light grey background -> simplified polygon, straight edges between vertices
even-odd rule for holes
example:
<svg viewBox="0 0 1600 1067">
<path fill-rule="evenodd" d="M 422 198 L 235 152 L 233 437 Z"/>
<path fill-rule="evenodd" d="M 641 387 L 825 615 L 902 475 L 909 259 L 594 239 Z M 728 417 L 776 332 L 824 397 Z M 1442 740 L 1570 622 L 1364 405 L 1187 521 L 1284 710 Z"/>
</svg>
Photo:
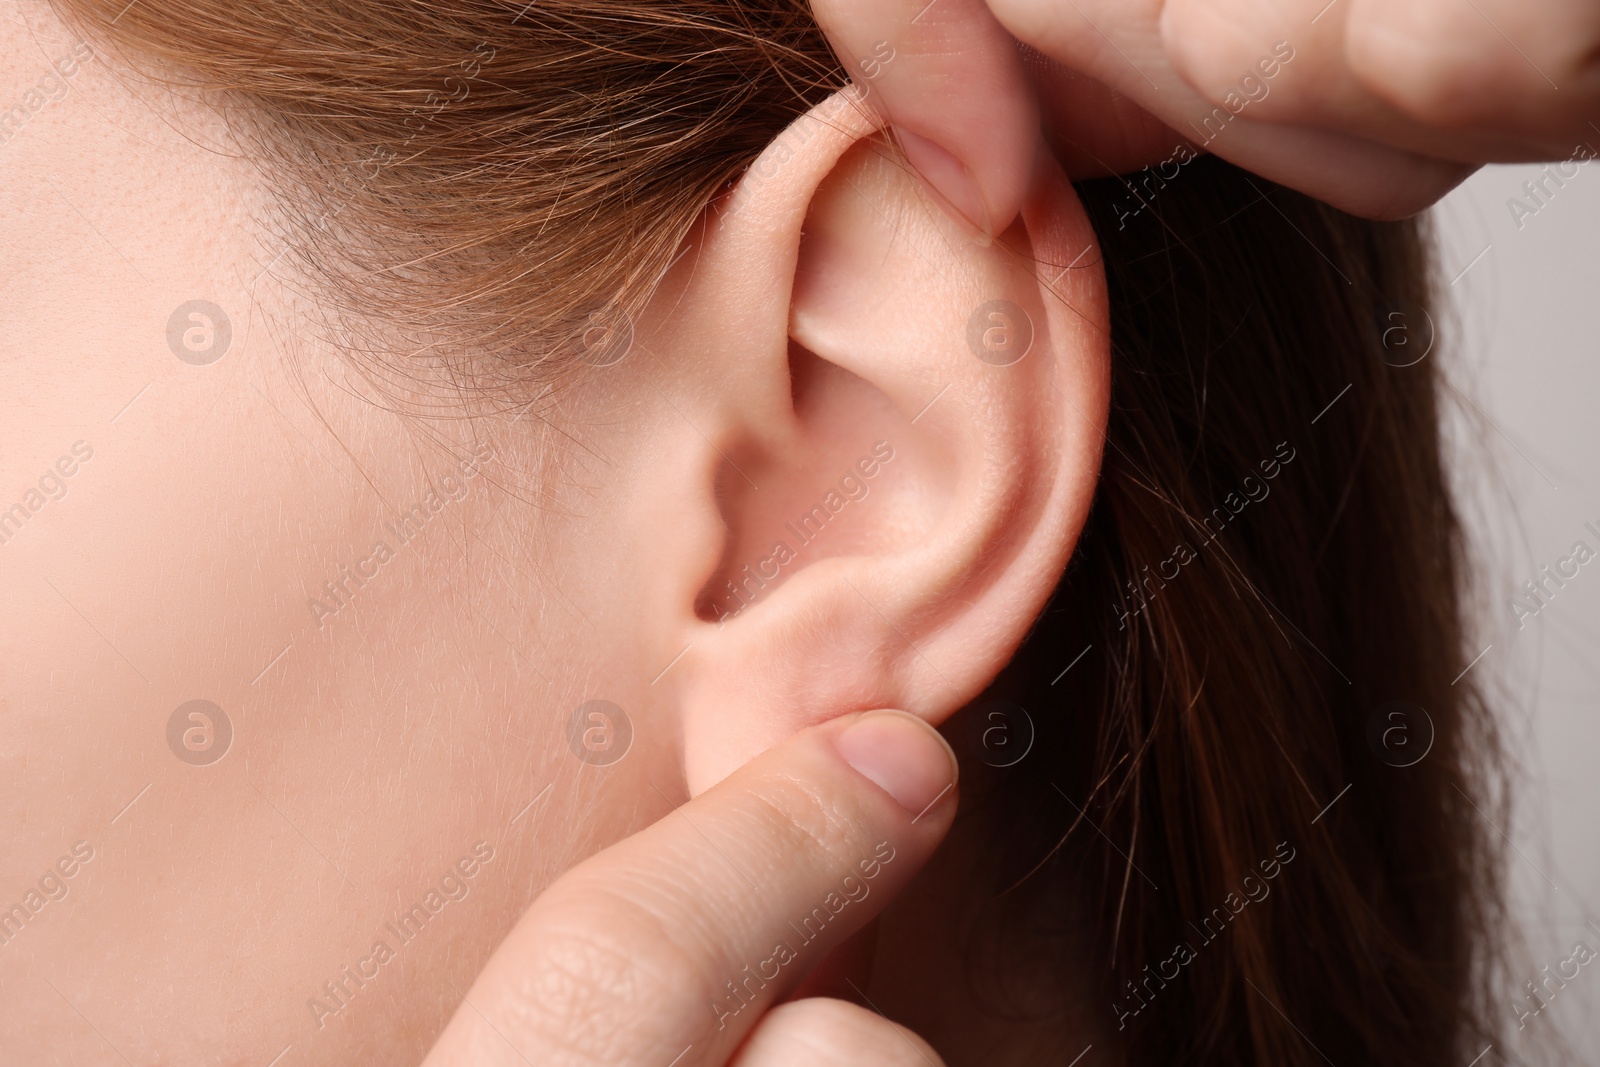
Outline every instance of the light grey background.
<svg viewBox="0 0 1600 1067">
<path fill-rule="evenodd" d="M 1582 968 L 1541 1013 L 1516 1026 L 1518 1014 L 1531 1007 L 1521 983 L 1543 979 L 1538 969 L 1571 956 L 1577 941 L 1600 953 L 1600 933 L 1585 928 L 1586 919 L 1600 927 L 1600 598 L 1600 558 L 1586 565 L 1534 616 L 1519 620 L 1508 601 L 1582 540 L 1600 554 L 1600 537 L 1584 528 L 1587 521 L 1600 528 L 1600 166 L 1587 162 L 1562 187 L 1549 180 L 1540 206 L 1521 187 L 1544 169 L 1537 166 L 1491 167 L 1478 172 L 1434 210 L 1446 304 L 1438 309 L 1440 357 L 1456 390 L 1451 430 L 1468 522 L 1484 559 L 1480 636 L 1472 651 L 1489 646 L 1471 670 L 1495 692 L 1517 773 L 1517 816 L 1503 829 L 1511 842 L 1515 911 L 1528 955 L 1508 981 L 1502 1009 L 1512 1035 L 1507 1047 L 1492 1050 L 1480 1064 L 1561 1061 L 1558 1032 L 1575 1062 L 1600 1065 L 1600 958 Z M 1507 201 L 1514 197 L 1538 211 L 1517 219 Z"/>
</svg>

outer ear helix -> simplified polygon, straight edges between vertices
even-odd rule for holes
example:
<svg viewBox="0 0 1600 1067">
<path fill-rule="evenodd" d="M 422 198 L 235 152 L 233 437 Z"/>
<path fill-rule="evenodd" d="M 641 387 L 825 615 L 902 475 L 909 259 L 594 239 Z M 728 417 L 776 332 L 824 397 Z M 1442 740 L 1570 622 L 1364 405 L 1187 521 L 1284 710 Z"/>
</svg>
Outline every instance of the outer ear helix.
<svg viewBox="0 0 1600 1067">
<path fill-rule="evenodd" d="M 806 197 L 834 161 L 853 144 L 882 130 L 884 122 L 865 102 L 866 93 L 857 86 L 852 85 L 833 94 L 799 117 L 770 143 L 737 181 L 731 190 L 714 208 L 714 216 L 719 224 L 761 216 L 763 209 L 792 207 L 792 203 L 769 206 L 763 193 L 799 158 L 815 168 L 820 161 L 824 166 L 823 173 L 810 174 L 805 181 L 790 181 L 784 191 L 803 190 Z M 817 137 L 827 138 L 827 142 L 814 144 Z"/>
<path fill-rule="evenodd" d="M 699 241 L 637 323 L 643 360 L 626 361 L 654 430 L 621 446 L 638 542 L 658 546 L 635 569 L 656 672 L 640 680 L 653 701 L 679 718 L 687 783 L 697 793 L 799 727 L 867 707 L 902 707 L 937 721 L 982 689 L 1008 659 L 1054 586 L 1086 513 L 1100 457 L 1094 411 L 1107 396 L 1104 277 L 1085 247 L 1093 234 L 1072 189 L 1047 151 L 1040 151 L 1020 219 L 994 242 L 977 242 L 882 139 L 883 125 L 855 94 L 839 92 L 785 130 L 705 218 Z"/>
</svg>

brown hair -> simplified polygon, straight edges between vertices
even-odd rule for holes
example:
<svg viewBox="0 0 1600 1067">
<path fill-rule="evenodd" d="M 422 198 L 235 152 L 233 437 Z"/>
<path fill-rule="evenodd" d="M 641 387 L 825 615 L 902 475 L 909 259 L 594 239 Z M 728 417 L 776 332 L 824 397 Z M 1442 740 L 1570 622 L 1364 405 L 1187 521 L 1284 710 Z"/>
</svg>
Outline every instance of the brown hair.
<svg viewBox="0 0 1600 1067">
<path fill-rule="evenodd" d="M 1193 162 L 1124 228 L 1126 188 L 1113 178 L 1080 187 L 1100 236 L 1111 290 L 1114 382 L 1103 477 L 1092 517 L 1050 609 L 991 692 L 1033 711 L 1037 751 L 991 785 L 996 863 L 1014 880 L 1051 857 L 1017 892 L 1027 903 L 991 909 L 1032 919 L 1051 897 L 1087 899 L 1088 959 L 1114 961 L 1098 996 L 1121 1029 L 1128 1063 L 1468 1063 L 1499 1030 L 1490 1010 L 1502 926 L 1502 855 L 1493 829 L 1505 800 L 1494 721 L 1469 675 L 1464 619 L 1466 553 L 1443 467 L 1437 356 L 1407 365 L 1431 338 L 1429 272 L 1419 223 L 1362 221 L 1209 158 Z"/>
<path fill-rule="evenodd" d="M 1070 983 L 1117 1040 L 1125 1063 L 1464 1063 L 1492 1033 L 1487 999 L 1500 905 L 1500 858 L 1485 820 L 1499 810 L 1493 724 L 1463 667 L 1463 546 L 1442 463 L 1436 357 L 1403 368 L 1385 360 L 1384 330 L 1432 303 L 1419 225 L 1360 221 L 1209 158 L 1189 163 L 1130 221 L 1125 184 L 1108 178 L 1079 186 L 1099 233 L 1113 301 L 1114 382 L 1103 477 L 1089 525 L 1051 605 L 991 691 L 949 727 L 957 735 L 1002 697 L 1024 708 L 1038 735 L 1026 759 L 996 770 L 968 745 L 962 834 L 992 850 L 992 884 L 975 884 L 973 960 L 994 963 L 991 994 L 1012 1007 Z M 351 311 L 380 311 L 424 340 L 449 334 L 470 375 L 528 383 L 560 372 L 559 340 L 600 301 L 637 305 L 704 210 L 788 122 L 844 79 L 802 0 L 443 0 L 419 3 L 197 0 L 58 0 L 86 31 L 232 104 L 276 178 L 300 263 Z M 1382 737 L 1397 699 L 1419 747 L 1431 719 L 1431 750 L 1402 767 Z"/>
</svg>

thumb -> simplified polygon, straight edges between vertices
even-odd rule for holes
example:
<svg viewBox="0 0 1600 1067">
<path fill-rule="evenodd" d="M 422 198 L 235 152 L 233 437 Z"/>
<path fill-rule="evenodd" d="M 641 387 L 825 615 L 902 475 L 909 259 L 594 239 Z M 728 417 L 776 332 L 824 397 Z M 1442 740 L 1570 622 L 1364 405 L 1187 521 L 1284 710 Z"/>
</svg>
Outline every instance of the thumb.
<svg viewBox="0 0 1600 1067">
<path fill-rule="evenodd" d="M 876 711 L 839 718 L 793 735 L 650 827 L 585 861 L 560 878 L 537 899 L 490 960 L 425 1063 L 431 1067 L 473 1064 L 609 1065 L 723 1064 L 766 1009 L 784 1000 L 810 968 L 879 913 L 938 846 L 954 818 L 957 768 L 954 754 L 930 725 L 902 711 Z"/>
</svg>

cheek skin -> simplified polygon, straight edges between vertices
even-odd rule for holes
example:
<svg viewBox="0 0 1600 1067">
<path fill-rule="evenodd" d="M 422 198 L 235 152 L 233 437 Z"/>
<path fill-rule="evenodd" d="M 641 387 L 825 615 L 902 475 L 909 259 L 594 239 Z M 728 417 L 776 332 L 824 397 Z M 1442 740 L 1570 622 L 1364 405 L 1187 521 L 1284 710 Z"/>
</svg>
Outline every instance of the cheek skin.
<svg viewBox="0 0 1600 1067">
<path fill-rule="evenodd" d="M 403 948 L 416 974 L 485 958 L 535 890 L 588 851 L 651 818 L 651 779 L 671 788 L 670 747 L 647 729 L 642 697 L 624 688 L 592 693 L 582 680 L 638 675 L 625 638 L 596 639 L 564 603 L 578 594 L 537 585 L 530 544 L 564 574 L 584 573 L 582 537 L 537 529 L 490 483 L 512 478 L 516 432 L 486 419 L 453 427 L 435 454 L 416 449 L 416 426 L 348 394 L 340 355 L 325 348 L 265 267 L 281 249 L 251 226 L 265 203 L 250 166 L 200 146 L 227 143 L 221 122 L 178 101 L 142 99 L 97 56 L 0 151 L 0 431 L 0 514 L 52 472 L 67 491 L 0 531 L 0 907 L 8 906 L 81 837 L 95 850 L 60 901 L 0 952 L 52 962 L 59 974 L 90 973 L 110 942 L 141 963 L 141 980 L 62 988 L 132 1060 L 267 1062 L 287 1043 L 313 1048 L 306 997 L 365 955 L 398 899 L 411 904 L 483 840 L 496 851 L 439 919 L 452 927 Z M 438 998 L 384 970 L 358 1021 L 323 1031 L 306 1062 L 413 1061 L 442 1020 Z M 103 1057 L 46 985 L 8 982 L 0 1046 L 25 1062 Z M 631 705 L 638 722 L 628 777 L 613 775 L 603 796 L 571 785 L 594 770 L 567 751 L 566 718 L 582 701 L 601 696 Z M 48 59 L 71 45 L 64 28 L 0 23 L 0 107 L 38 79 Z M 200 699 L 220 709 L 232 737 L 215 763 L 185 762 L 167 727 L 180 706 Z M 386 527 L 468 456 L 485 476 L 454 480 L 439 512 L 406 544 Z M 390 550 L 373 575 L 320 625 L 307 602 L 373 552 L 380 539 Z M 196 300 L 221 308 L 232 334 L 215 361 L 188 359 L 207 343 L 176 310 Z M 151 1028 L 148 1020 L 183 1018 L 185 1027 Z M 554 784 L 531 816 L 511 821 Z M 601 583 L 592 595 L 621 600 Z"/>
</svg>

